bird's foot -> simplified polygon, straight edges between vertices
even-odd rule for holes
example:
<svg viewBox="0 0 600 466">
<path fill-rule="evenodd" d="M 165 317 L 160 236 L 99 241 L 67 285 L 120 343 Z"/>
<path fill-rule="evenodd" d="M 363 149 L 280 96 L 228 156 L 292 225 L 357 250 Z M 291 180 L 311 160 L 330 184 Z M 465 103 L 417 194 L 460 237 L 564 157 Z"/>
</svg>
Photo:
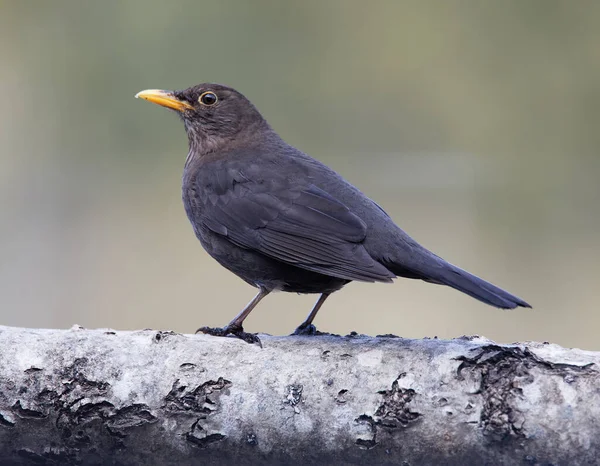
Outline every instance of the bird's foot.
<svg viewBox="0 0 600 466">
<path fill-rule="evenodd" d="M 317 331 L 316 327 L 312 324 L 304 325 L 306 324 L 302 324 L 296 328 L 292 335 L 309 336 L 313 336 L 318 334 L 321 333 Z"/>
<path fill-rule="evenodd" d="M 199 328 L 195 333 L 201 333 L 214 336 L 221 337 L 233 336 L 246 342 L 251 344 L 256 343 L 262 347 L 261 341 L 257 335 L 252 333 L 248 333 L 244 331 L 243 327 L 239 326 L 234 326 L 228 325 L 225 327 L 219 328 L 203 327 Z"/>
</svg>

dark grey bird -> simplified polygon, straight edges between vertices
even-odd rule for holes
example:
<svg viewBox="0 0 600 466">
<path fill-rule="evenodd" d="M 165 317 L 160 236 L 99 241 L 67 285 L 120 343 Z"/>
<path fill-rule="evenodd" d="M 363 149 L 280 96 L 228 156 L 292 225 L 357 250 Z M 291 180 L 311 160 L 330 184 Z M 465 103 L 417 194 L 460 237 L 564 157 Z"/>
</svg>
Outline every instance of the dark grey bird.
<svg viewBox="0 0 600 466">
<path fill-rule="evenodd" d="M 319 293 L 320 297 L 306 319 L 296 330 L 296 334 L 314 333 L 313 320 L 327 297 L 351 281 L 374 282 L 390 282 L 397 277 L 416 279 L 449 286 L 485 303 L 500 308 L 531 307 L 525 301 L 449 263 L 423 247 L 397 226 L 382 208 L 329 167 L 286 143 L 271 127 L 251 102 L 239 92 L 225 85 L 205 83 L 180 91 L 145 90 L 135 96 L 175 110 L 183 120 L 189 141 L 189 151 L 184 167 L 182 195 L 187 215 L 202 246 L 215 260 L 258 290 L 257 296 L 225 327 L 214 329 L 204 327 L 198 330 L 215 335 L 235 335 L 248 341 L 255 341 L 256 337 L 243 332 L 243 322 L 258 303 L 271 292 L 277 290 L 299 293 Z"/>
</svg>

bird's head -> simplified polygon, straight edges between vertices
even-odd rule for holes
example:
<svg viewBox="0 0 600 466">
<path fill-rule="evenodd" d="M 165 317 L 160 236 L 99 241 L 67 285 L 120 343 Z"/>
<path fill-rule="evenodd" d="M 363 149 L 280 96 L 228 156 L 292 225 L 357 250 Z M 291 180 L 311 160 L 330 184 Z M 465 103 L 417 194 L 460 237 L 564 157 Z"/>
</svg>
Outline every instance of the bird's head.
<svg viewBox="0 0 600 466">
<path fill-rule="evenodd" d="M 240 145 L 249 145 L 262 134 L 270 131 L 269 126 L 253 104 L 239 92 L 229 87 L 218 84 L 205 83 L 180 91 L 169 91 L 152 89 L 139 92 L 135 98 L 141 98 L 176 111 L 184 122 L 190 144 L 190 148 L 199 154 L 230 149 Z"/>
</svg>

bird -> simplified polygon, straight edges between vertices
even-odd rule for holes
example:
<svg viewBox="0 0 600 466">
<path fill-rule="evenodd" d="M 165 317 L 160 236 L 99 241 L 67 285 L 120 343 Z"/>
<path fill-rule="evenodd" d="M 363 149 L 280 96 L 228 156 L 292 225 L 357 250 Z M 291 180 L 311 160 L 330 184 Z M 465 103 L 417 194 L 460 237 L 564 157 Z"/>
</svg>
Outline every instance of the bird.
<svg viewBox="0 0 600 466">
<path fill-rule="evenodd" d="M 532 307 L 520 298 L 448 262 L 422 246 L 401 229 L 381 207 L 331 168 L 285 142 L 275 131 L 249 99 L 231 87 L 214 83 L 204 83 L 184 90 L 174 91 L 151 89 L 139 92 L 134 96 L 175 111 L 184 123 L 189 146 L 182 177 L 182 200 L 195 234 L 204 249 L 221 265 L 258 290 L 255 296 L 229 324 L 221 328 L 202 327 L 196 331 L 217 336 L 234 336 L 251 343 L 259 339 L 243 330 L 244 321 L 261 300 L 274 291 L 320 294 L 318 300 L 306 318 L 295 330 L 296 335 L 315 335 L 314 319 L 328 297 L 351 282 L 390 282 L 399 276 L 449 286 L 491 306 L 507 309 Z"/>
</svg>

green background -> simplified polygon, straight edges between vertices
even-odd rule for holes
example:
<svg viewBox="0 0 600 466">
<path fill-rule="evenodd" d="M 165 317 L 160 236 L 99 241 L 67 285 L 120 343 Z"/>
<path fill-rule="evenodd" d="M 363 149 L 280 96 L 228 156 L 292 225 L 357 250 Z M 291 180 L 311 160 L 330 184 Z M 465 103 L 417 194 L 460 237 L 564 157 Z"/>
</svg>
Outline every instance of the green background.
<svg viewBox="0 0 600 466">
<path fill-rule="evenodd" d="M 184 88 L 207 80 L 232 85 L 251 99 L 285 140 L 333 167 L 384 207 L 403 229 L 442 257 L 528 300 L 534 310 L 497 311 L 451 289 L 403 279 L 393 285 L 351 284 L 329 300 L 315 321 L 320 330 L 338 333 L 393 333 L 412 338 L 480 334 L 501 342 L 537 340 L 599 350 L 600 237 L 600 2 L 594 1 L 240 1 L 0 1 L 0 324 L 37 327 L 158 328 L 192 333 L 199 325 L 225 325 L 255 293 L 253 289 L 211 260 L 197 242 L 185 216 L 180 197 L 180 177 L 188 146 L 182 125 L 172 113 L 132 97 L 145 88 Z M 247 320 L 246 329 L 285 335 L 301 322 L 317 297 L 277 294 L 266 299 Z"/>
</svg>

